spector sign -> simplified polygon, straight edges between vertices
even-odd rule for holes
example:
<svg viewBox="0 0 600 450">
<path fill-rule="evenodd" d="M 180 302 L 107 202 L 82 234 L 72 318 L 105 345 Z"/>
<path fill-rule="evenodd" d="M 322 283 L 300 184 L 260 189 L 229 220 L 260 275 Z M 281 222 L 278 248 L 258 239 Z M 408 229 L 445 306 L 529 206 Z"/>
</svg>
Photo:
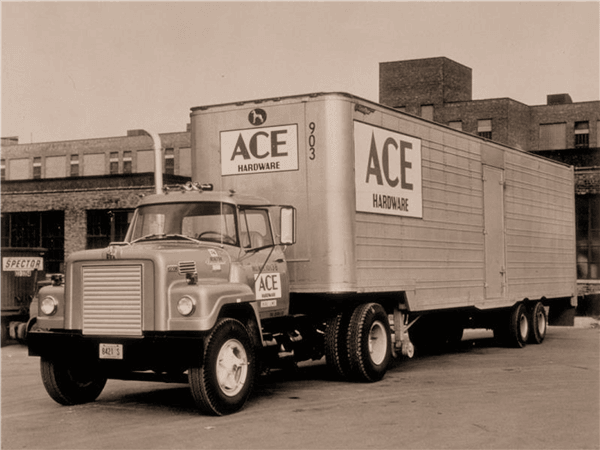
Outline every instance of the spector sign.
<svg viewBox="0 0 600 450">
<path fill-rule="evenodd" d="M 392 131 L 355 121 L 354 126 L 356 200 L 356 211 L 382 214 L 422 218 L 421 140 Z"/>
<path fill-rule="evenodd" d="M 35 257 L 16 256 L 12 257 L 2 257 L 2 269 L 5 271 L 20 271 L 43 270 L 43 257 Z"/>
<path fill-rule="evenodd" d="M 234 175 L 256 173 L 291 171 L 298 170 L 298 151 L 297 124 L 284 126 L 257 128 L 221 132 L 221 165 L 222 175 Z"/>
</svg>

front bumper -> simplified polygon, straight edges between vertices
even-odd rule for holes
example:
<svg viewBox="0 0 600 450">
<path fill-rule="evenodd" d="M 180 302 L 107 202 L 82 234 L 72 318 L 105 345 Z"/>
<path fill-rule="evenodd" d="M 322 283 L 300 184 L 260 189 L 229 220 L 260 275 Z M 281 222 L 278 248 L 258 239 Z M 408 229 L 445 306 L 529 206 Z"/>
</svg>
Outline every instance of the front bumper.
<svg viewBox="0 0 600 450">
<path fill-rule="evenodd" d="M 113 372 L 154 370 L 167 372 L 171 371 L 182 370 L 202 364 L 204 344 L 207 333 L 200 332 L 180 334 L 168 333 L 146 333 L 142 337 L 90 336 L 82 336 L 81 331 L 65 330 L 54 331 L 42 330 L 33 330 L 28 334 L 27 341 L 29 356 L 38 356 L 50 360 L 74 361 L 83 360 L 96 363 L 108 373 Z M 100 357 L 100 344 L 120 344 L 122 348 L 122 357 L 118 359 L 104 359 Z"/>
</svg>

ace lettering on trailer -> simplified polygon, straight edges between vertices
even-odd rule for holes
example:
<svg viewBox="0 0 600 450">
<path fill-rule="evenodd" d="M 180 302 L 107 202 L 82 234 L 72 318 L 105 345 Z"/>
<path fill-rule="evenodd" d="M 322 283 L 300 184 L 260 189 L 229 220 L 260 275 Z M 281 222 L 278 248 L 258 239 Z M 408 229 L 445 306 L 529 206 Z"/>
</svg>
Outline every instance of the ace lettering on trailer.
<svg viewBox="0 0 600 450">
<path fill-rule="evenodd" d="M 355 121 L 354 126 L 356 205 L 356 211 L 382 214 L 422 218 L 421 140 L 407 135 Z"/>
</svg>

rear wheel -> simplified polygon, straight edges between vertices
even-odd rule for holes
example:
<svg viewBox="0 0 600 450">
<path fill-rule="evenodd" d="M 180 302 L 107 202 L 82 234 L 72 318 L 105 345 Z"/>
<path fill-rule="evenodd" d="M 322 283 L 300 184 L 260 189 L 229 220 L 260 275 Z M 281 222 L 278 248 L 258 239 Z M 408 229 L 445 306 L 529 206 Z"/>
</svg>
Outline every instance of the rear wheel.
<svg viewBox="0 0 600 450">
<path fill-rule="evenodd" d="M 342 312 L 328 320 L 327 324 L 325 340 L 325 353 L 327 366 L 338 378 L 346 379 L 350 373 L 350 365 L 347 348 L 347 341 L 348 327 L 350 318 L 350 314 L 346 312 Z"/>
<path fill-rule="evenodd" d="M 531 311 L 530 318 L 529 316 L 531 329 L 529 342 L 536 344 L 541 344 L 545 337 L 547 329 L 547 316 L 545 308 L 541 302 L 536 302 L 534 306 Z"/>
<path fill-rule="evenodd" d="M 358 306 L 354 311 L 351 318 L 347 337 L 348 355 L 350 366 L 351 377 L 359 381 L 373 382 L 382 379 L 386 372 L 391 359 L 391 334 L 387 314 L 381 305 L 374 303 L 369 303 Z"/>
<path fill-rule="evenodd" d="M 252 390 L 256 375 L 255 355 L 253 346 L 247 330 L 239 321 L 229 318 L 219 320 L 205 343 L 203 363 L 198 367 L 189 368 L 188 377 L 191 391 L 194 399 L 199 409 L 208 414 L 217 415 L 224 415 L 236 412 L 244 406 Z"/>
<path fill-rule="evenodd" d="M 64 405 L 73 405 L 86 403 L 94 401 L 101 393 L 108 379 L 100 371 L 96 365 L 92 363 L 57 361 L 48 360 L 43 358 L 41 360 L 41 375 L 44 386 L 50 397 L 58 403 Z"/>
<path fill-rule="evenodd" d="M 527 309 L 524 303 L 517 303 L 510 311 L 496 326 L 494 330 L 495 337 L 499 339 L 504 344 L 510 347 L 523 348 L 529 339 L 530 329 L 528 314 Z"/>
</svg>

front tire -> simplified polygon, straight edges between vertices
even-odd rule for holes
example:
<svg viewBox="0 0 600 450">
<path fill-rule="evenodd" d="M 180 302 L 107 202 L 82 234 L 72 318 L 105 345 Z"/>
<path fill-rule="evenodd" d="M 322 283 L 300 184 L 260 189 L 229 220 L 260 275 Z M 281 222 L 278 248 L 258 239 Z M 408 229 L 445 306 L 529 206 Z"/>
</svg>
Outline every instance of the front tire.
<svg viewBox="0 0 600 450">
<path fill-rule="evenodd" d="M 391 359 L 391 334 L 387 314 L 381 305 L 374 303 L 366 303 L 358 306 L 354 311 L 350 320 L 347 343 L 350 365 L 351 377 L 358 381 L 373 382 L 381 380 L 385 374 Z"/>
<path fill-rule="evenodd" d="M 58 403 L 64 405 L 73 405 L 82 404 L 94 401 L 101 393 L 108 379 L 98 369 L 96 365 L 79 362 L 53 361 L 42 358 L 40 365 L 42 379 L 44 386 L 50 397 Z"/>
<path fill-rule="evenodd" d="M 192 395 L 199 409 L 205 413 L 218 416 L 230 414 L 238 411 L 243 407 L 251 393 L 256 376 L 256 366 L 254 349 L 249 335 L 245 327 L 239 321 L 229 318 L 219 320 L 205 343 L 203 363 L 198 367 L 189 368 L 188 375 L 189 383 Z"/>
</svg>

